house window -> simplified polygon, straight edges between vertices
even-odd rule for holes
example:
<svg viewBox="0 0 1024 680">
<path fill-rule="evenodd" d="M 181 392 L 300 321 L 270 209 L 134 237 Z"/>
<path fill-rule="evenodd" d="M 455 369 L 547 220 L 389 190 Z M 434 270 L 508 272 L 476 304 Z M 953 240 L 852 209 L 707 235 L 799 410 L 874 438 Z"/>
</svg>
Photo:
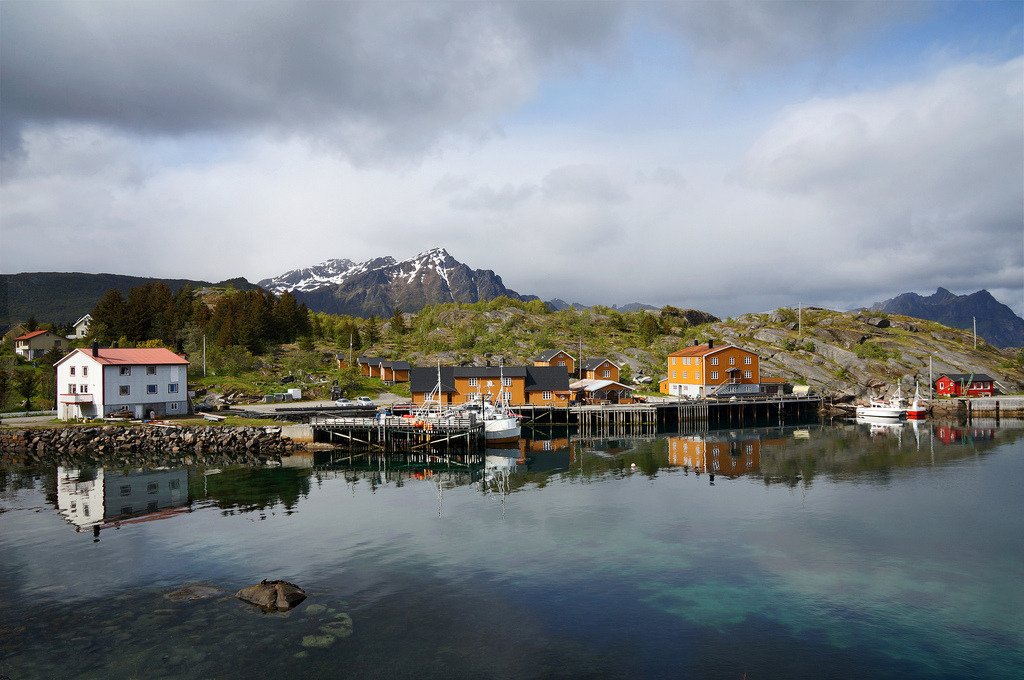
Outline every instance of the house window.
<svg viewBox="0 0 1024 680">
<path fill-rule="evenodd" d="M 131 374 L 131 366 L 122 366 L 120 367 L 119 368 L 119 374 L 123 376 L 130 376 Z"/>
<path fill-rule="evenodd" d="M 146 369 L 146 374 L 149 375 L 155 375 L 156 373 L 156 367 L 154 366 L 147 366 Z"/>
<path fill-rule="evenodd" d="M 675 378 L 677 377 L 677 373 L 676 371 L 672 371 L 672 377 Z M 684 375 L 685 377 L 685 372 Z"/>
<path fill-rule="evenodd" d="M 710 360 L 711 365 L 718 365 L 718 358 L 716 357 L 712 357 Z"/>
<path fill-rule="evenodd" d="M 67 393 L 70 394 L 75 394 L 76 392 L 76 385 L 72 384 L 68 384 L 67 389 Z"/>
<path fill-rule="evenodd" d="M 683 357 L 683 364 L 685 365 L 689 365 L 691 364 L 691 360 L 689 357 L 685 357 L 684 359 Z"/>
<path fill-rule="evenodd" d="M 73 366 L 71 366 L 70 369 L 70 375 L 74 376 L 75 374 L 76 376 L 76 368 Z"/>
<path fill-rule="evenodd" d="M 695 371 L 695 380 L 699 380 L 700 378 L 700 373 L 699 371 Z"/>
<path fill-rule="evenodd" d="M 89 392 L 89 388 L 88 384 L 83 384 L 79 385 L 79 392 L 83 394 L 85 394 Z"/>
<path fill-rule="evenodd" d="M 131 485 L 121 485 L 119 491 L 122 497 L 131 495 Z"/>
<path fill-rule="evenodd" d="M 566 364 L 565 361 L 558 361 L 557 364 L 557 366 L 563 366 L 563 368 Z"/>
<path fill-rule="evenodd" d="M 735 365 L 735 357 L 730 357 L 729 360 L 729 365 L 731 366 Z"/>
<path fill-rule="evenodd" d="M 157 394 L 158 390 L 157 385 L 155 384 L 148 384 L 147 387 L 147 394 Z"/>
<path fill-rule="evenodd" d="M 511 401 L 511 396 L 512 396 L 510 391 L 504 391 L 499 394 L 500 398 L 505 401 Z"/>
<path fill-rule="evenodd" d="M 752 373 L 750 370 L 746 370 L 745 372 L 744 370 L 744 378 L 750 379 L 751 377 L 752 379 Z"/>
<path fill-rule="evenodd" d="M 178 393 L 178 389 L 179 387 L 178 383 L 171 383 L 169 384 L 168 385 L 168 393 L 175 394 L 173 393 Z"/>
<path fill-rule="evenodd" d="M 717 380 L 718 378 L 718 372 L 713 370 L 710 374 L 710 379 L 713 380 Z"/>
<path fill-rule="evenodd" d="M 699 357 L 695 357 L 694 360 L 694 364 L 696 365 L 700 365 L 701 360 Z"/>
<path fill-rule="evenodd" d="M 178 490 L 180 487 L 180 481 L 176 479 L 171 479 L 168 484 L 168 488 L 171 490 Z"/>
<path fill-rule="evenodd" d="M 88 504 L 84 503 L 83 506 L 83 515 L 87 518 L 90 514 L 90 508 Z"/>
<path fill-rule="evenodd" d="M 610 378 L 611 372 L 609 369 L 606 369 L 602 371 L 602 377 L 606 378 Z"/>
<path fill-rule="evenodd" d="M 169 406 L 169 410 L 173 411 L 177 411 L 178 409 L 178 403 L 176 402 L 171 402 Z"/>
<path fill-rule="evenodd" d="M 670 359 L 670 363 L 671 365 L 675 365 L 676 361 L 676 359 L 675 357 L 671 357 Z M 685 358 L 684 361 L 685 363 Z"/>
<path fill-rule="evenodd" d="M 682 374 L 683 379 L 687 379 L 688 377 L 688 371 L 683 371 Z"/>
<path fill-rule="evenodd" d="M 149 482 L 147 485 L 147 494 L 154 494 L 158 493 L 159 487 L 158 482 Z"/>
<path fill-rule="evenodd" d="M 510 387 L 512 384 L 512 378 L 510 377 L 504 377 L 502 380 L 502 385 L 506 387 Z"/>
<path fill-rule="evenodd" d="M 469 386 L 474 387 L 478 386 L 478 379 L 476 378 L 469 378 Z"/>
<path fill-rule="evenodd" d="M 750 356 L 746 356 L 744 359 L 744 364 L 748 365 L 752 364 L 752 359 Z"/>
<path fill-rule="evenodd" d="M 130 396 L 130 386 L 126 385 L 119 386 L 119 396 Z"/>
<path fill-rule="evenodd" d="M 551 400 L 553 395 L 551 391 L 544 391 L 542 394 L 542 399 L 545 400 Z"/>
</svg>

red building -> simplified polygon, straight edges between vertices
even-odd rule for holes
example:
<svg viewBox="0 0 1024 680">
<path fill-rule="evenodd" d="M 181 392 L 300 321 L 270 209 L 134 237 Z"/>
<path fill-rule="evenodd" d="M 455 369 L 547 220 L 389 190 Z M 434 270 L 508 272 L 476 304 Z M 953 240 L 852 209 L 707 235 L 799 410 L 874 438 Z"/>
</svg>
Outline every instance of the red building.
<svg viewBox="0 0 1024 680">
<path fill-rule="evenodd" d="M 994 396 L 994 379 L 986 374 L 979 373 L 977 374 L 943 374 L 935 381 L 934 388 L 936 393 L 941 396 L 960 397 L 964 396 L 971 397 Z"/>
</svg>

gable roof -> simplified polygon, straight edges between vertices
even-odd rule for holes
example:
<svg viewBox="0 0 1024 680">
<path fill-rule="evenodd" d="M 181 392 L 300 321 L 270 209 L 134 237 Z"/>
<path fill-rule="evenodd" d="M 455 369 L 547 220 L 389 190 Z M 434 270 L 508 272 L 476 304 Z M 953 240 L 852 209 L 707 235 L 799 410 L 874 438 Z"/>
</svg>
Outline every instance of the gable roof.
<svg viewBox="0 0 1024 680">
<path fill-rule="evenodd" d="M 582 379 L 572 383 L 569 387 L 572 390 L 581 390 L 589 392 L 593 392 L 613 387 L 623 390 L 633 391 L 633 388 L 627 386 L 615 381 L 604 379 Z"/>
<path fill-rule="evenodd" d="M 74 321 L 73 327 L 77 327 L 84 322 L 91 322 L 92 320 L 91 314 L 87 313 L 82 317 L 75 322 Z"/>
<path fill-rule="evenodd" d="M 359 356 L 357 359 L 357 364 L 367 364 L 373 366 L 379 365 L 385 360 L 379 357 L 375 357 Z"/>
<path fill-rule="evenodd" d="M 604 357 L 598 357 L 587 360 L 583 365 L 583 370 L 594 370 L 602 364 L 606 362 L 611 364 L 619 369 L 619 365 Z"/>
<path fill-rule="evenodd" d="M 527 392 L 544 391 L 568 391 L 568 373 L 565 366 L 529 366 L 525 368 L 527 372 L 525 389 Z"/>
<path fill-rule="evenodd" d="M 550 349 L 544 351 L 534 358 L 534 361 L 549 361 L 559 354 L 564 354 L 575 361 L 575 358 L 566 351 L 559 349 Z"/>
<path fill-rule="evenodd" d="M 977 382 L 994 382 L 994 379 L 989 375 L 982 373 L 967 374 L 961 373 L 943 373 L 936 380 L 945 377 L 955 382 L 964 382 L 968 381 Z"/>
<path fill-rule="evenodd" d="M 428 393 L 434 390 L 438 383 L 438 376 L 440 372 L 441 391 L 447 393 L 455 392 L 454 381 L 454 374 L 455 368 L 450 366 L 443 366 L 439 368 L 435 367 L 413 367 L 410 371 L 410 390 L 414 393 Z"/>
<path fill-rule="evenodd" d="M 33 331 L 22 335 L 15 338 L 16 341 L 20 341 L 29 340 L 51 332 L 45 328 L 41 330 Z"/>
<path fill-rule="evenodd" d="M 691 346 L 670 354 L 667 356 L 674 357 L 692 357 L 697 356 L 699 357 L 719 352 L 728 349 L 736 349 L 751 355 L 758 356 L 755 352 L 730 344 L 727 344 L 710 348 L 706 344 Z"/>
<path fill-rule="evenodd" d="M 380 365 L 382 368 L 386 368 L 394 370 L 410 370 L 410 363 L 403 361 L 382 361 Z"/>
<path fill-rule="evenodd" d="M 98 356 L 93 356 L 92 349 L 78 348 L 54 364 L 55 367 L 72 357 L 80 354 L 95 362 L 105 365 L 190 365 L 186 359 L 165 348 L 102 348 L 97 350 Z"/>
</svg>

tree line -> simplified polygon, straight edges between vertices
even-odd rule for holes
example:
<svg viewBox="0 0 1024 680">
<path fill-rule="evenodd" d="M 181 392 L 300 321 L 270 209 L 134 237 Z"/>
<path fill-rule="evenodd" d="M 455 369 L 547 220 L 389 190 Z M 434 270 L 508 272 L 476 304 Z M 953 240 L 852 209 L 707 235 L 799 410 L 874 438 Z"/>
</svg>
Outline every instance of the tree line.
<svg viewBox="0 0 1024 680">
<path fill-rule="evenodd" d="M 263 354 L 273 345 L 289 342 L 311 334 L 310 311 L 289 292 L 276 295 L 263 290 L 226 291 L 211 306 L 190 287 L 186 285 L 174 293 L 162 282 L 153 282 L 131 288 L 126 296 L 116 289 L 107 290 L 93 309 L 90 333 L 99 343 L 108 344 L 115 342 L 139 344 L 155 341 L 180 350 L 204 337 L 219 347 L 240 346 L 254 354 Z"/>
</svg>

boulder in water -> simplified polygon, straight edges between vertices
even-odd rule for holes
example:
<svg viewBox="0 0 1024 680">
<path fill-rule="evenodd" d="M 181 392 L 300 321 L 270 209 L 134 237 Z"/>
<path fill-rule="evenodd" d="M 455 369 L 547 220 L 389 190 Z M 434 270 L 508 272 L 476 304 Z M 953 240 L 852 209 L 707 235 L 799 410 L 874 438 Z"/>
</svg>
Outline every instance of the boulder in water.
<svg viewBox="0 0 1024 680">
<path fill-rule="evenodd" d="M 305 592 L 297 585 L 281 580 L 268 581 L 264 579 L 260 583 L 242 589 L 234 595 L 238 598 L 269 611 L 286 611 L 301 603 L 306 597 Z"/>
</svg>

